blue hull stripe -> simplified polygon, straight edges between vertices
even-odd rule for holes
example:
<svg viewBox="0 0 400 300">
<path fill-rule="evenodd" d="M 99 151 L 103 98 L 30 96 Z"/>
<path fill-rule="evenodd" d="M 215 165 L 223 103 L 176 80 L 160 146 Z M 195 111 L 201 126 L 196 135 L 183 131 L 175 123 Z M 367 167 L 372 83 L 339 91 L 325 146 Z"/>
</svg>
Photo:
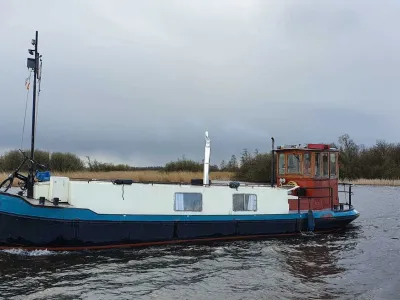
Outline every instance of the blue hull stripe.
<svg viewBox="0 0 400 300">
<path fill-rule="evenodd" d="M 75 220 L 90 221 L 109 221 L 113 222 L 130 221 L 219 221 L 232 221 L 236 220 L 247 221 L 278 220 L 291 220 L 300 218 L 307 219 L 307 213 L 270 214 L 254 215 L 134 215 L 112 214 L 98 214 L 89 209 L 54 207 L 46 207 L 34 206 L 17 196 L 6 194 L 0 194 L 0 211 L 9 214 L 48 219 L 64 220 L 69 221 Z M 314 211 L 314 218 L 316 219 L 328 217 L 333 218 L 349 217 L 358 216 L 359 213 L 354 209 L 345 211 L 332 211 L 328 210 L 318 211 Z"/>
</svg>

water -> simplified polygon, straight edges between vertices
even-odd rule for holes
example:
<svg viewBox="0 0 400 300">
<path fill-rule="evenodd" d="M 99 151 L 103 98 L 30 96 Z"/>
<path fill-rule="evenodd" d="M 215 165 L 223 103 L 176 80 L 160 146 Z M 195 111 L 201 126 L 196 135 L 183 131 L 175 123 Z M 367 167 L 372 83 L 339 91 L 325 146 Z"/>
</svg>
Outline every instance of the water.
<svg viewBox="0 0 400 300">
<path fill-rule="evenodd" d="M 309 236 L 263 241 L 245 241 L 208 245 L 155 247 L 144 249 L 60 253 L 44 251 L 28 252 L 13 250 L 0 252 L 0 299 L 231 299 L 400 299 L 400 216 L 399 188 L 365 187 L 354 187 L 354 205 L 362 214 L 347 231 L 337 234 Z"/>
</svg>

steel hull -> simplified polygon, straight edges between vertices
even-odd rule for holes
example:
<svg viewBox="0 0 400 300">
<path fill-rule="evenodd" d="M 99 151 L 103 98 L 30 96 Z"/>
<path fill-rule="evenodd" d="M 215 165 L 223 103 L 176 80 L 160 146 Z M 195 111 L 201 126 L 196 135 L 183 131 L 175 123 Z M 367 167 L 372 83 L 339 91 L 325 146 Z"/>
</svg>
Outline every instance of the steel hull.
<svg viewBox="0 0 400 300">
<path fill-rule="evenodd" d="M 278 219 L 249 221 L 243 220 L 219 221 L 102 221 L 76 220 L 59 220 L 17 215 L 0 212 L 0 248 L 17 248 L 63 250 L 102 249 L 107 248 L 145 246 L 174 243 L 200 242 L 225 240 L 261 238 L 295 235 L 308 230 L 307 218 L 283 220 Z M 343 228 L 359 216 L 357 214 L 347 216 L 330 218 L 315 218 L 315 232 L 327 232 Z"/>
</svg>

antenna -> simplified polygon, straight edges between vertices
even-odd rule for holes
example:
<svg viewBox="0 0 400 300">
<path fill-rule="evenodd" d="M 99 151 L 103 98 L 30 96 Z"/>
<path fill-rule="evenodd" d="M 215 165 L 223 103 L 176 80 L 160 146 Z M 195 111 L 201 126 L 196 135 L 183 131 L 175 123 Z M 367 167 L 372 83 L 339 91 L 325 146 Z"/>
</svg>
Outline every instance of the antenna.
<svg viewBox="0 0 400 300">
<path fill-rule="evenodd" d="M 33 97 L 32 120 L 31 146 L 30 160 L 34 160 L 35 140 L 35 135 L 36 113 L 36 85 L 38 77 L 39 58 L 38 47 L 38 31 L 36 31 L 35 38 L 31 40 L 31 44 L 34 45 L 34 49 L 28 49 L 29 54 L 34 55 L 34 58 L 27 58 L 27 67 L 34 70 L 34 76 Z M 34 176 L 33 164 L 31 163 L 28 174 L 28 179 L 27 198 L 33 198 Z"/>
</svg>

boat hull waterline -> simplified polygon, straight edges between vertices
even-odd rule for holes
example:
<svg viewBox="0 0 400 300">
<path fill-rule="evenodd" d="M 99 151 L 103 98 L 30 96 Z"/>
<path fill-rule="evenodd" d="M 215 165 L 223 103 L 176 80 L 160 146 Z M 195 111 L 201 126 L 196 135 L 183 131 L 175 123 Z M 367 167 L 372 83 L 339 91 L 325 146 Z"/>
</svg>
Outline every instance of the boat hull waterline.
<svg viewBox="0 0 400 300">
<path fill-rule="evenodd" d="M 22 197 L 11 195 L 2 194 L 0 198 L 0 248 L 5 249 L 13 248 L 60 250 L 104 249 L 111 248 L 136 247 L 167 244 L 263 238 L 296 235 L 309 230 L 309 221 L 307 212 L 298 213 L 257 215 L 109 215 L 99 214 L 87 209 L 44 206 L 33 205 Z M 341 211 L 326 210 L 313 212 L 314 232 L 329 232 L 344 228 L 360 215 L 355 209 Z"/>
</svg>

